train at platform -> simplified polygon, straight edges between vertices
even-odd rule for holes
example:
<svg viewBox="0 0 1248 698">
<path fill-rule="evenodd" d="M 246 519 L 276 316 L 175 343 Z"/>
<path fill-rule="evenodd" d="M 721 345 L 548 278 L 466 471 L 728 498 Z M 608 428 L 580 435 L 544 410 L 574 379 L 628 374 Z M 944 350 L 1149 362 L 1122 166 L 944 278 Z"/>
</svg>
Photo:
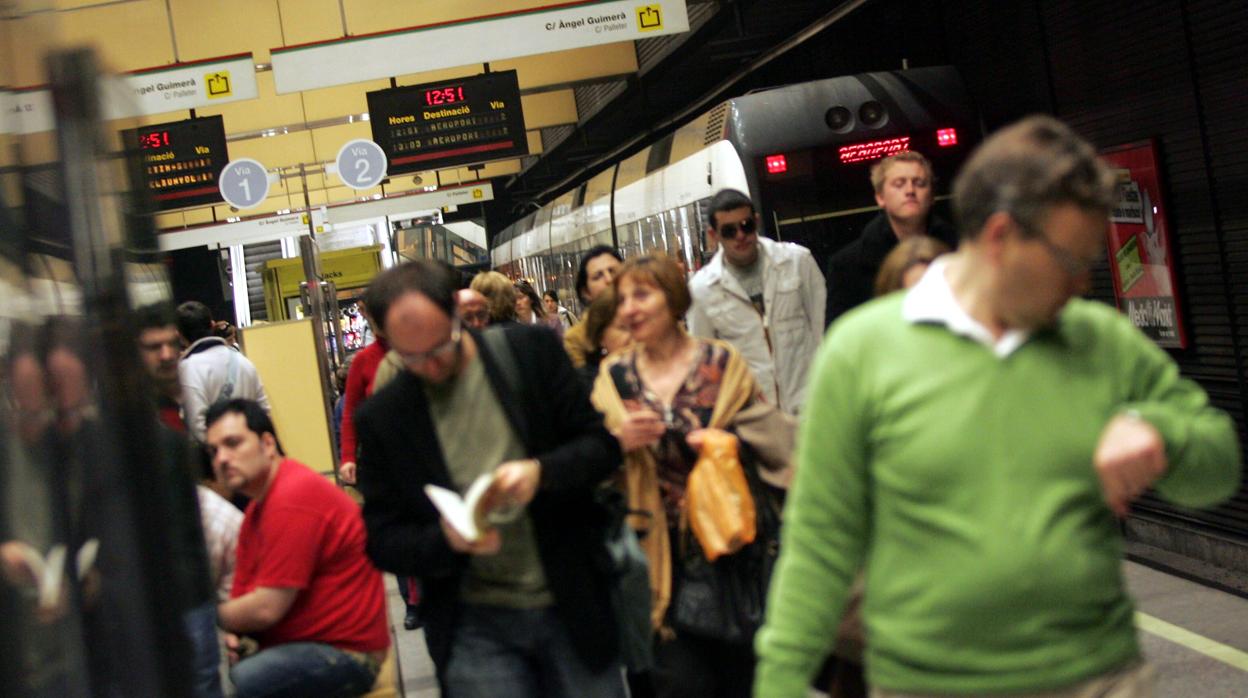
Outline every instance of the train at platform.
<svg viewBox="0 0 1248 698">
<path fill-rule="evenodd" d="M 543 289 L 555 289 L 567 303 L 576 303 L 575 274 L 581 253 L 597 244 L 611 245 L 627 258 L 657 251 L 673 257 L 691 274 L 715 253 L 706 237 L 706 214 L 711 196 L 730 187 L 748 193 L 760 215 L 763 235 L 808 246 L 822 268 L 830 254 L 854 239 L 877 210 L 869 177 L 870 166 L 883 157 L 906 150 L 920 151 L 933 162 L 938 215 L 947 216 L 948 186 L 958 168 L 982 138 L 982 124 L 956 69 L 942 66 L 844 76 L 759 90 L 723 102 L 628 157 L 615 163 L 494 235 L 490 253 L 493 267 L 514 278 L 526 278 Z"/>
</svg>

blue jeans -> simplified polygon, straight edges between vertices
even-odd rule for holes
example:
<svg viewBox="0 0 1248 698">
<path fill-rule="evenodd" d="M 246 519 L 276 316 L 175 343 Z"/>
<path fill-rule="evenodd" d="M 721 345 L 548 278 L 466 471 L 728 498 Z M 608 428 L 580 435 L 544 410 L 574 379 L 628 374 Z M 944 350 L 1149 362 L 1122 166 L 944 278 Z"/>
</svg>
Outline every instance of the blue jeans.
<svg viewBox="0 0 1248 698">
<path fill-rule="evenodd" d="M 447 671 L 446 682 L 451 698 L 624 698 L 626 694 L 621 666 L 617 663 L 598 673 L 591 672 L 576 653 L 566 630 L 552 608 L 525 610 L 471 605 L 465 607 L 455 628 Z"/>
<path fill-rule="evenodd" d="M 336 648 L 326 644 L 309 642 L 296 642 L 271 647 L 241 661 L 230 670 L 230 677 L 235 686 L 237 698 L 335 698 L 361 695 L 371 690 L 376 678 L 372 671 L 356 660 Z"/>
<path fill-rule="evenodd" d="M 220 656 L 218 640 L 216 603 L 214 599 L 208 603 L 184 612 L 182 619 L 184 628 L 192 650 L 192 668 L 191 672 L 192 692 L 195 698 L 223 698 L 220 670 Z"/>
</svg>

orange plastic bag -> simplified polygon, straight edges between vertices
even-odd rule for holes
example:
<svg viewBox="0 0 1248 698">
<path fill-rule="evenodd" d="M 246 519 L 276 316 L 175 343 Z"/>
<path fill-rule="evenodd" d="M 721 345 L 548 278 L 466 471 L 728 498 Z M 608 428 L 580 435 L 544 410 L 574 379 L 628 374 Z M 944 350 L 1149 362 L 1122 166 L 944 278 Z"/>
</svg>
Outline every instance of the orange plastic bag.
<svg viewBox="0 0 1248 698">
<path fill-rule="evenodd" d="M 738 440 L 734 435 L 716 430 L 708 431 L 701 446 L 700 455 L 687 480 L 685 507 L 689 523 L 708 560 L 713 562 L 721 556 L 734 553 L 755 540 L 756 531 L 756 514 L 755 505 L 738 454 Z"/>
</svg>

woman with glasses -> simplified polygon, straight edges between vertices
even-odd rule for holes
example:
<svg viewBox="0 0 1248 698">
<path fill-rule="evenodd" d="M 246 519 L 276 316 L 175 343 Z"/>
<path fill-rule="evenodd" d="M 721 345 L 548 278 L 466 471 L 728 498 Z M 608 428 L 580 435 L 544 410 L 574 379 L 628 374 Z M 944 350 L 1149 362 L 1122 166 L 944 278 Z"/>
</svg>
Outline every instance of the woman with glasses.
<svg viewBox="0 0 1248 698">
<path fill-rule="evenodd" d="M 696 450 L 708 431 L 731 430 L 742 440 L 742 464 L 749 480 L 757 483 L 757 467 L 786 468 L 794 439 L 792 422 L 763 400 L 747 363 L 728 343 L 691 337 L 679 324 L 691 301 L 683 272 L 675 262 L 665 256 L 645 256 L 627 261 L 615 276 L 616 309 L 621 323 L 632 333 L 633 344 L 603 360 L 592 397 L 625 452 L 625 486 L 631 510 L 646 512 L 646 520 L 631 523 L 648 530 L 641 541 L 650 564 L 653 626 L 656 631 L 656 665 L 653 675 L 655 694 L 661 698 L 682 696 L 730 697 L 750 695 L 754 662 L 751 644 L 754 629 L 735 622 L 709 626 L 687 612 L 698 607 L 697 593 L 708 590 L 690 580 L 688 570 L 708 568 L 699 543 L 682 523 L 687 479 L 697 459 Z M 735 570 L 732 558 L 745 559 L 774 542 L 774 533 L 760 523 L 755 543 L 714 563 Z M 722 597 L 708 600 L 728 616 L 738 611 L 739 600 Z M 760 522 L 769 498 L 755 496 Z M 765 586 L 767 577 L 761 574 L 752 582 Z"/>
</svg>

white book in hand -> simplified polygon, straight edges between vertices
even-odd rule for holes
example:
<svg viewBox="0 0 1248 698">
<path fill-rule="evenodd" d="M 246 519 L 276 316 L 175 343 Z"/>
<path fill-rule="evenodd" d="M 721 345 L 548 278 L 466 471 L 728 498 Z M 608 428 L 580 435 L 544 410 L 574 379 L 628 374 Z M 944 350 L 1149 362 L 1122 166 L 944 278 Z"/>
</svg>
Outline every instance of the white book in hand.
<svg viewBox="0 0 1248 698">
<path fill-rule="evenodd" d="M 456 491 L 430 484 L 425 485 L 424 491 L 443 517 L 467 542 L 475 542 L 486 529 L 488 525 L 485 520 L 485 512 L 481 510 L 482 500 L 493 481 L 494 473 L 490 472 L 477 477 L 462 498 Z"/>
</svg>

